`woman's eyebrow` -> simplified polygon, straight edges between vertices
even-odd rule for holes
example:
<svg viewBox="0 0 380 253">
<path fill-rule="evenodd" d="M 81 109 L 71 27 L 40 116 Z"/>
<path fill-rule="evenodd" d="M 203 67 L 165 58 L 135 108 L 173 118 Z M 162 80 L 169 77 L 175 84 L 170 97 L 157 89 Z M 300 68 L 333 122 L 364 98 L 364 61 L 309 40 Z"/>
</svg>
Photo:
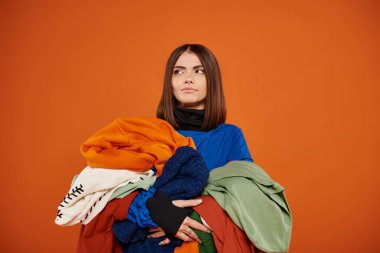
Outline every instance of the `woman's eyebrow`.
<svg viewBox="0 0 380 253">
<path fill-rule="evenodd" d="M 174 68 L 186 69 L 186 67 L 182 66 L 175 66 Z M 201 65 L 196 65 L 198 66 L 194 66 L 193 69 L 199 68 L 202 67 L 203 69 L 203 66 Z"/>
</svg>

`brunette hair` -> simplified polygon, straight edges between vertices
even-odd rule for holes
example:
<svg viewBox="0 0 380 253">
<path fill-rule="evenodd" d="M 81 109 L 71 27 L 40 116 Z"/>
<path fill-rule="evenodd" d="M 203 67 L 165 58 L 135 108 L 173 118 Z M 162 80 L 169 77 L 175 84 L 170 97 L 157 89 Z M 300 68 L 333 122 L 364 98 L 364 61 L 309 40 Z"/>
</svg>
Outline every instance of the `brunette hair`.
<svg viewBox="0 0 380 253">
<path fill-rule="evenodd" d="M 215 128 L 220 124 L 225 122 L 226 118 L 226 110 L 225 99 L 223 91 L 220 71 L 218 63 L 212 52 L 204 46 L 200 44 L 184 44 L 173 51 L 167 61 L 162 95 L 157 109 L 156 116 L 170 123 L 175 128 L 179 127 L 175 120 L 173 111 L 176 100 L 173 94 L 172 85 L 172 77 L 175 64 L 182 53 L 186 51 L 196 54 L 204 68 L 207 84 L 207 92 L 205 100 L 205 115 L 202 130 L 209 130 Z"/>
</svg>

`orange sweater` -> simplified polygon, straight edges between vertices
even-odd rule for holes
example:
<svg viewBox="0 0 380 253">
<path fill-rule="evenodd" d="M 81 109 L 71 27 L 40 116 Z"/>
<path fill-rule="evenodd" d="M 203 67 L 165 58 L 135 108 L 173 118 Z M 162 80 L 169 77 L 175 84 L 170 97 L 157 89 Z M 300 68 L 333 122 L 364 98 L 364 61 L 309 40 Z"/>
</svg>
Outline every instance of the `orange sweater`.
<svg viewBox="0 0 380 253">
<path fill-rule="evenodd" d="M 156 167 L 158 176 L 161 174 L 164 164 L 174 153 L 177 148 L 181 146 L 189 146 L 195 148 L 193 140 L 188 137 L 184 137 L 175 131 L 173 127 L 165 121 L 157 118 L 141 116 L 141 117 L 119 118 L 97 132 L 81 145 L 80 150 L 82 154 L 86 159 L 89 166 L 93 167 L 119 169 L 126 169 L 137 172 L 143 172 L 151 169 L 153 165 Z"/>
</svg>

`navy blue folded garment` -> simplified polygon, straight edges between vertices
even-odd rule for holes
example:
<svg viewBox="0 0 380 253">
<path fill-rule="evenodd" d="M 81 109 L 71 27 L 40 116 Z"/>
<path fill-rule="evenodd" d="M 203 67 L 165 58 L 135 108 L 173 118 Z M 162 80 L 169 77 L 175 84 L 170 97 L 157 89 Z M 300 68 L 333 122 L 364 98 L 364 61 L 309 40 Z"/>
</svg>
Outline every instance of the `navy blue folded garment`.
<svg viewBox="0 0 380 253">
<path fill-rule="evenodd" d="M 122 243 L 123 253 L 173 253 L 175 249 L 175 247 L 178 247 L 182 245 L 182 241 L 178 239 L 175 240 L 170 242 L 170 244 L 166 245 L 159 245 L 159 241 L 160 242 L 165 239 L 163 237 L 161 238 L 150 238 L 146 239 L 143 243 L 137 243 L 129 244 L 126 248 Z"/>
<path fill-rule="evenodd" d="M 175 247 L 181 246 L 183 242 L 179 239 L 175 238 L 171 238 L 171 242 L 167 245 L 159 245 L 160 242 L 165 239 L 165 237 L 157 238 L 147 238 L 148 230 L 140 227 L 135 223 L 127 220 L 120 222 L 115 222 L 112 228 L 113 232 L 121 244 L 124 253 L 139 253 L 143 252 L 162 253 L 170 253 L 174 252 Z"/>
<path fill-rule="evenodd" d="M 149 213 L 145 205 L 146 201 L 151 198 L 157 189 L 169 196 L 172 200 L 181 199 L 189 199 L 198 196 L 203 190 L 207 182 L 209 172 L 203 159 L 199 152 L 188 146 L 178 147 L 173 156 L 168 159 L 165 164 L 161 176 L 157 178 L 153 186 L 148 191 L 144 191 L 135 197 L 129 208 L 127 219 L 138 224 L 141 227 L 156 227 L 156 223 L 150 218 Z"/>
<path fill-rule="evenodd" d="M 130 207 L 126 221 L 115 223 L 112 229 L 115 235 L 122 244 L 124 253 L 139 252 L 173 252 L 175 247 L 180 246 L 182 242 L 178 239 L 172 238 L 171 243 L 167 246 L 158 246 L 158 243 L 164 239 L 164 237 L 156 239 L 152 238 L 146 238 L 147 232 L 146 227 L 152 227 L 153 222 L 149 216 L 149 212 L 146 208 L 145 203 L 148 198 L 147 195 L 153 195 L 156 189 L 162 191 L 173 199 L 189 199 L 198 196 L 203 190 L 207 183 L 209 171 L 202 157 L 199 152 L 190 147 L 184 146 L 178 148 L 174 154 L 165 163 L 161 176 L 157 178 L 153 186 L 147 191 L 142 192 L 143 197 L 136 196 Z M 158 247 L 152 247 L 155 242 Z M 165 251 L 170 249 L 172 246 L 172 251 Z M 138 248 L 141 251 L 133 251 Z M 147 251 L 148 248 L 152 250 Z"/>
<path fill-rule="evenodd" d="M 188 146 L 178 147 L 173 156 L 167 160 L 164 166 L 162 174 L 156 181 L 153 186 L 154 187 L 165 193 L 174 200 L 179 199 L 189 199 L 198 196 L 203 190 L 207 183 L 209 172 L 203 159 L 199 152 Z"/>
<path fill-rule="evenodd" d="M 112 229 L 113 232 L 117 238 L 121 243 L 133 243 L 145 240 L 148 234 L 148 230 L 146 229 L 142 229 L 136 223 L 126 220 L 127 221 L 116 222 L 113 224 Z"/>
</svg>

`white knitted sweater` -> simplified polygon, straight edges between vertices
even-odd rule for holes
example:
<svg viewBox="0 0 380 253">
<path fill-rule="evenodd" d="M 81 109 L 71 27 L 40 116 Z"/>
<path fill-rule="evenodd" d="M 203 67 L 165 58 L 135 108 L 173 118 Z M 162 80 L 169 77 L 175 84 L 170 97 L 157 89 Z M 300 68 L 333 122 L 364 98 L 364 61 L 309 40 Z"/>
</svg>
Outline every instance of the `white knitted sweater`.
<svg viewBox="0 0 380 253">
<path fill-rule="evenodd" d="M 117 189 L 130 183 L 135 183 L 140 180 L 143 180 L 149 177 L 153 177 L 154 173 L 152 170 L 142 173 L 133 172 L 128 170 L 96 168 L 94 168 L 87 166 L 79 174 L 71 188 L 58 207 L 58 212 L 55 221 L 56 224 L 63 226 L 67 226 L 77 224 L 77 223 L 88 224 L 106 205 L 113 192 Z"/>
</svg>

